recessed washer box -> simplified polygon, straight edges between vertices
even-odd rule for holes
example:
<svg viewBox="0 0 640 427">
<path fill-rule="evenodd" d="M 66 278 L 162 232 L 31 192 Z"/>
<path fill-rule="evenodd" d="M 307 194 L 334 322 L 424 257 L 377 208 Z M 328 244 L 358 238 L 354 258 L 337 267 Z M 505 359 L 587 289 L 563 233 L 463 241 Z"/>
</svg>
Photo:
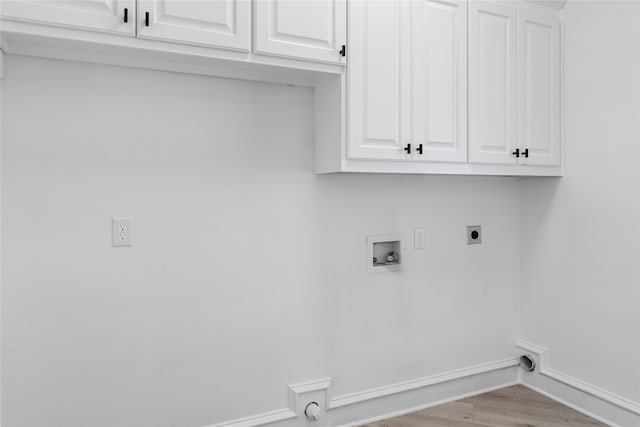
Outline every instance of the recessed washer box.
<svg viewBox="0 0 640 427">
<path fill-rule="evenodd" d="M 401 270 L 403 265 L 404 257 L 404 247 L 402 235 L 398 234 L 382 235 L 367 236 L 366 240 L 367 244 L 367 270 L 369 273 L 390 272 Z"/>
</svg>

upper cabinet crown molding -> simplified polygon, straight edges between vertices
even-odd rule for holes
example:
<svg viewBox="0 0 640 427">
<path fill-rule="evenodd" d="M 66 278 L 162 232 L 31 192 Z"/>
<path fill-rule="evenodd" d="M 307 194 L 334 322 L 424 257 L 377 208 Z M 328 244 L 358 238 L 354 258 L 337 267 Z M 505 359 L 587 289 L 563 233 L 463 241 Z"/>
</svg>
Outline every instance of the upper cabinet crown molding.
<svg viewBox="0 0 640 427">
<path fill-rule="evenodd" d="M 527 0 L 528 2 L 557 9 L 563 9 L 565 6 L 568 0 Z"/>
</svg>

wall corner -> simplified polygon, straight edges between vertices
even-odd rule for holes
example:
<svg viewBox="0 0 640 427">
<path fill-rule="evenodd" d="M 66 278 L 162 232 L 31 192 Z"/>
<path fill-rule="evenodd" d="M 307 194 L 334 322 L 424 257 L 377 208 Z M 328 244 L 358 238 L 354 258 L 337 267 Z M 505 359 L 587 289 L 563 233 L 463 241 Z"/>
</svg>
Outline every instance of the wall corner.
<svg viewBox="0 0 640 427">
<path fill-rule="evenodd" d="M 0 80 L 4 79 L 5 73 L 5 54 L 1 47 L 0 49 Z"/>
</svg>

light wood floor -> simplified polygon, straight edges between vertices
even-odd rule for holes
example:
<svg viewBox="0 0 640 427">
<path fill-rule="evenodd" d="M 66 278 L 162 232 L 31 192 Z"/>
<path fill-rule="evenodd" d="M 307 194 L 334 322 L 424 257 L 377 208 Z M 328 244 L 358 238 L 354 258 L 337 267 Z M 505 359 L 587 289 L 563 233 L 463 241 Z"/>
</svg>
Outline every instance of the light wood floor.
<svg viewBox="0 0 640 427">
<path fill-rule="evenodd" d="M 437 406 L 402 416 L 369 424 L 364 427 L 471 427 L 475 426 L 490 427 L 551 427 L 574 426 L 606 426 L 606 425 L 531 390 L 521 385 L 516 385 L 480 395 Z"/>
</svg>

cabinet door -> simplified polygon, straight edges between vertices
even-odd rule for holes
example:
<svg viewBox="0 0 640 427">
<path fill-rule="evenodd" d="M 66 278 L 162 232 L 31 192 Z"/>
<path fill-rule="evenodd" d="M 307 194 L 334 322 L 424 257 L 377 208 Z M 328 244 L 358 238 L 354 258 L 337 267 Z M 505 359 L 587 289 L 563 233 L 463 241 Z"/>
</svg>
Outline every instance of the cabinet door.
<svg viewBox="0 0 640 427">
<path fill-rule="evenodd" d="M 516 160 L 512 153 L 517 147 L 516 121 L 517 77 L 516 73 L 517 59 L 517 9 L 486 2 L 474 1 L 469 3 L 469 159 L 469 163 L 514 164 Z"/>
<path fill-rule="evenodd" d="M 249 0 L 138 0 L 138 37 L 143 38 L 214 47 L 246 51 L 250 48 L 251 5 Z"/>
<path fill-rule="evenodd" d="M 519 13 L 519 34 L 518 65 L 519 71 L 518 88 L 519 106 L 518 113 L 519 145 L 521 150 L 528 149 L 528 158 L 524 158 L 522 162 L 531 165 L 560 166 L 560 48 L 559 17 L 555 15 L 539 15 L 523 9 Z"/>
<path fill-rule="evenodd" d="M 410 80 L 408 47 L 407 43 L 410 19 L 408 2 L 391 0 L 378 1 L 349 1 L 349 50 L 347 56 L 347 99 L 348 107 L 347 116 L 348 158 L 400 160 L 408 158 L 402 147 L 408 142 L 408 114 L 410 106 L 409 87 Z"/>
<path fill-rule="evenodd" d="M 422 147 L 422 154 L 415 153 L 415 158 L 421 160 L 457 162 L 467 162 L 467 1 L 447 0 L 412 0 L 411 5 L 411 141 L 414 148 Z"/>
<path fill-rule="evenodd" d="M 260 0 L 255 3 L 255 49 L 258 53 L 332 63 L 344 63 L 344 58 L 340 53 L 342 46 L 346 44 L 346 0 Z"/>
<path fill-rule="evenodd" d="M 100 0 L 66 1 L 1 0 L 0 9 L 3 18 L 9 18 L 21 21 L 72 28 L 135 36 L 135 0 Z"/>
</svg>

